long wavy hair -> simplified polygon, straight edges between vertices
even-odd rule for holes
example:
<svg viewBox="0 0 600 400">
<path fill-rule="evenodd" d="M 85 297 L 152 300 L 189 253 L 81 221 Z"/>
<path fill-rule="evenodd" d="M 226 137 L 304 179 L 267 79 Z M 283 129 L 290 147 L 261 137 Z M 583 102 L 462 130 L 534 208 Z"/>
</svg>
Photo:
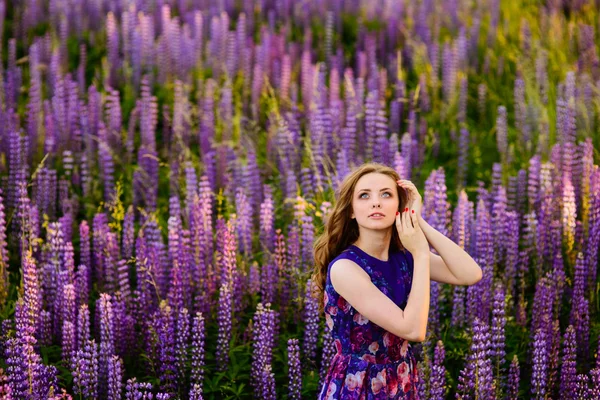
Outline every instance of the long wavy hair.
<svg viewBox="0 0 600 400">
<path fill-rule="evenodd" d="M 346 176 L 336 192 L 336 201 L 327 219 L 323 233 L 314 241 L 313 252 L 315 263 L 314 269 L 311 279 L 313 283 L 312 288 L 312 295 L 319 301 L 319 310 L 323 313 L 323 295 L 326 282 L 328 265 L 345 249 L 359 238 L 359 229 L 356 219 L 352 219 L 352 200 L 356 184 L 361 177 L 370 173 L 378 173 L 386 175 L 395 181 L 402 179 L 394 169 L 382 164 L 373 162 L 364 164 L 358 167 Z M 404 249 L 401 243 L 396 229 L 392 229 L 392 236 L 389 250 L 393 252 Z M 405 190 L 396 185 L 399 202 L 399 209 L 404 209 L 408 201 L 408 195 Z"/>
</svg>

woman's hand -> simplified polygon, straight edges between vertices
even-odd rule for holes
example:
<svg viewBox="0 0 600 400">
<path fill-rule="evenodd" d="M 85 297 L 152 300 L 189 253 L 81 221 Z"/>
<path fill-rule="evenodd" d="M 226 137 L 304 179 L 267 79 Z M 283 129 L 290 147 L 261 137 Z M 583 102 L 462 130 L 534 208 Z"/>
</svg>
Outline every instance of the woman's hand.
<svg viewBox="0 0 600 400">
<path fill-rule="evenodd" d="M 429 244 L 417 220 L 415 209 L 408 209 L 408 211 L 399 212 L 396 216 L 396 225 L 401 243 L 412 255 L 422 254 L 429 254 Z"/>
<path fill-rule="evenodd" d="M 416 187 L 411 181 L 407 180 L 398 180 L 397 182 L 399 186 L 407 191 L 408 195 L 408 201 L 407 206 L 409 210 L 414 210 L 415 214 L 417 217 L 415 222 L 420 222 L 421 218 L 422 198 L 418 191 Z"/>
</svg>

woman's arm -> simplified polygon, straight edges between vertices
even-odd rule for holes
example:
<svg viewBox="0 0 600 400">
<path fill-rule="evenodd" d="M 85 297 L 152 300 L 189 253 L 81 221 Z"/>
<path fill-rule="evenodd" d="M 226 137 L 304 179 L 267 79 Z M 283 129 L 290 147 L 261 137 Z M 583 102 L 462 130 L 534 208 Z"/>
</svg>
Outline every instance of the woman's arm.
<svg viewBox="0 0 600 400">
<path fill-rule="evenodd" d="M 333 288 L 341 296 L 364 317 L 386 330 L 400 337 L 410 341 L 421 342 L 425 339 L 430 301 L 429 254 L 425 252 L 413 255 L 414 261 L 414 269 L 411 290 L 406 306 L 403 310 L 394 303 L 389 297 L 384 294 L 372 283 L 368 274 L 359 266 L 351 260 L 343 259 L 337 261 L 331 266 L 330 275 Z"/>
<path fill-rule="evenodd" d="M 482 270 L 472 257 L 459 246 L 450 239 L 429 225 L 423 218 L 419 218 L 419 224 L 429 243 L 439 254 L 430 253 L 430 268 L 431 280 L 456 285 L 472 285 L 480 281 L 482 277 Z"/>
</svg>

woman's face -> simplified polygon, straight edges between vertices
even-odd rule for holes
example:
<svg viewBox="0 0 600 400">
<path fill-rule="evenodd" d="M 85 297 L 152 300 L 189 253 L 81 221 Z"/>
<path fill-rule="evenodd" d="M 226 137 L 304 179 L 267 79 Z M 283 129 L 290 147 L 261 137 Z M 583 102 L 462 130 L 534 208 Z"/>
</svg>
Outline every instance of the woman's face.
<svg viewBox="0 0 600 400">
<path fill-rule="evenodd" d="M 395 222 L 396 212 L 399 206 L 398 188 L 397 184 L 392 178 L 387 175 L 376 173 L 369 173 L 361 177 L 358 181 L 354 190 L 352 202 L 352 218 L 356 218 L 358 225 L 368 229 L 387 229 Z"/>
</svg>

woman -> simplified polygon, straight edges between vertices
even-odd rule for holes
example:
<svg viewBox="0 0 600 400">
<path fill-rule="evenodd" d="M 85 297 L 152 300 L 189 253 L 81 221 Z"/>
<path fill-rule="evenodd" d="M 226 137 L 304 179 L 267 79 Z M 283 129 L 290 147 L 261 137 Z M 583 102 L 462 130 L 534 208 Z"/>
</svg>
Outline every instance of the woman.
<svg viewBox="0 0 600 400">
<path fill-rule="evenodd" d="M 418 398 L 416 363 L 409 341 L 420 342 L 425 339 L 430 299 L 430 280 L 458 285 L 473 285 L 481 279 L 482 271 L 475 261 L 457 245 L 429 225 L 421 217 L 422 200 L 416 188 L 410 181 L 402 180 L 392 168 L 376 163 L 369 163 L 361 166 L 346 177 L 339 189 L 336 203 L 328 219 L 324 232 L 315 243 L 314 253 L 316 263 L 313 277 L 319 298 L 324 309 L 327 327 L 331 330 L 336 350 L 318 399 L 333 399 Z M 440 256 L 429 252 L 429 244 L 436 249 Z"/>
</svg>

